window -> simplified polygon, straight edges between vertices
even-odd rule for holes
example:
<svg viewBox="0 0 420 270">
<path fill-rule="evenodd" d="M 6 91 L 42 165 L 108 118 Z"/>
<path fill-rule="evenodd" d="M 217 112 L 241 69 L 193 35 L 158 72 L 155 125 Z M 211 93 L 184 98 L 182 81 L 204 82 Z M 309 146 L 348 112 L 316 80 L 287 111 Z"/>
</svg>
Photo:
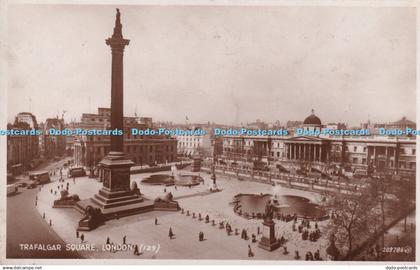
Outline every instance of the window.
<svg viewBox="0 0 420 270">
<path fill-rule="evenodd" d="M 357 158 L 353 158 L 353 163 L 356 164 L 357 164 L 358 160 Z"/>
<path fill-rule="evenodd" d="M 362 164 L 366 164 L 366 158 L 362 158 Z"/>
<path fill-rule="evenodd" d="M 354 152 L 357 152 L 357 146 L 354 146 L 353 149 Z"/>
<path fill-rule="evenodd" d="M 412 149 L 412 155 L 415 155 L 416 151 L 416 149 Z"/>
</svg>

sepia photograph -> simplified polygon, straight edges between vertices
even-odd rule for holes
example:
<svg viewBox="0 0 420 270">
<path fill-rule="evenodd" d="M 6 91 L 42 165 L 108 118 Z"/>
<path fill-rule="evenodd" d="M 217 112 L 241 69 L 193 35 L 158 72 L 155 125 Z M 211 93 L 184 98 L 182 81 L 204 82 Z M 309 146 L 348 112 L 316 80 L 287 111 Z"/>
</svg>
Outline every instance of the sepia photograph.
<svg viewBox="0 0 420 270">
<path fill-rule="evenodd" d="M 150 260 L 178 264 L 182 261 L 196 264 L 220 262 L 293 264 L 376 263 L 416 263 L 416 141 L 420 132 L 417 128 L 417 5 L 399 1 L 388 4 L 325 2 L 320 3 L 235 1 L 159 2 L 148 1 L 114 2 L 44 2 L 4 1 L 2 5 L 5 36 L 1 54 L 5 69 L 1 104 L 5 112 L 0 130 L 5 178 L 2 214 L 2 264 L 47 264 L 51 263 L 82 264 L 100 259 L 125 264 L 142 264 Z"/>
</svg>

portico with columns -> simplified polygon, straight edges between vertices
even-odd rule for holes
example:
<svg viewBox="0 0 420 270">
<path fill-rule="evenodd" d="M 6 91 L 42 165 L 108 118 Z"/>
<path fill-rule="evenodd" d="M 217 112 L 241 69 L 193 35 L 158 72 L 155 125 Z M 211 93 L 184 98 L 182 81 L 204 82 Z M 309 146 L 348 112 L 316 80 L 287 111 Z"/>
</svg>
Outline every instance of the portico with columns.
<svg viewBox="0 0 420 270">
<path fill-rule="evenodd" d="M 328 158 L 328 152 L 327 143 L 322 140 L 323 139 L 315 138 L 300 137 L 296 137 L 285 141 L 285 146 L 286 156 L 288 160 L 295 161 L 302 161 L 321 162 L 325 162 Z"/>
</svg>

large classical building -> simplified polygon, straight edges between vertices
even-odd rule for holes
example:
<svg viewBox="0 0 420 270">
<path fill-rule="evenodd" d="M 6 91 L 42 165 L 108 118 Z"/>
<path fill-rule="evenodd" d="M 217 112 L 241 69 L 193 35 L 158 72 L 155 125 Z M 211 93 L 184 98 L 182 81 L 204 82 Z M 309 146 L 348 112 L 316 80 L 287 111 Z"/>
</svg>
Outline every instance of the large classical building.
<svg viewBox="0 0 420 270">
<path fill-rule="evenodd" d="M 138 165 L 142 165 L 161 164 L 169 162 L 173 162 L 177 160 L 177 140 L 166 136 L 151 135 L 132 135 L 130 131 L 133 128 L 140 130 L 150 128 L 152 128 L 152 122 L 150 118 L 130 117 L 124 117 L 124 151 L 128 158 Z M 110 136 L 95 135 L 82 135 L 74 137 L 74 154 L 75 164 L 88 167 L 97 165 L 110 150 Z M 98 108 L 98 114 L 83 114 L 80 123 L 74 125 L 74 128 L 78 128 L 87 130 L 92 129 L 96 129 L 100 130 L 109 129 L 110 125 L 110 116 L 111 112 L 109 108 Z"/>
<path fill-rule="evenodd" d="M 378 170 L 385 170 L 399 173 L 402 175 L 411 175 L 415 174 L 416 166 L 416 141 L 414 137 L 404 136 L 381 136 L 377 135 L 341 136 L 324 135 L 312 136 L 297 136 L 292 133 L 288 136 L 223 136 L 223 155 L 226 159 L 248 161 L 261 160 L 269 164 L 296 165 L 304 163 L 310 163 L 320 165 L 325 165 L 334 164 L 346 166 L 351 166 L 353 169 L 358 168 L 368 169 L 368 165 L 372 165 Z M 305 119 L 300 127 L 304 130 L 317 130 L 322 131 L 325 126 L 323 126 L 320 119 L 313 113 Z M 385 126 L 393 127 L 397 125 L 400 128 L 405 128 L 404 123 L 413 128 L 413 122 L 406 119 L 403 119 Z"/>
</svg>

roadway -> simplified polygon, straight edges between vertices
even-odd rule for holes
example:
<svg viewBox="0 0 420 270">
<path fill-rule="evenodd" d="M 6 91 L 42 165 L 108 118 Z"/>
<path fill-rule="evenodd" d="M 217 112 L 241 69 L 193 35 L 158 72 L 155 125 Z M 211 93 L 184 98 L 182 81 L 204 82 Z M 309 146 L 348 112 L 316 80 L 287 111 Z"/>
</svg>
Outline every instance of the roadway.
<svg viewBox="0 0 420 270">
<path fill-rule="evenodd" d="M 65 250 L 65 243 L 50 227 L 46 220 L 43 219 L 36 209 L 35 202 L 39 189 L 29 189 L 20 187 L 17 194 L 7 197 L 7 226 L 6 241 L 7 245 L 6 252 L 6 258 L 10 259 L 17 258 L 34 258 L 43 259 L 48 258 L 61 259 L 82 258 L 77 252 Z M 25 250 L 20 244 L 56 245 L 61 245 L 61 250 Z M 49 170 L 60 167 L 64 164 L 65 160 L 61 160 L 47 165 L 42 168 L 44 170 Z M 28 181 L 28 176 L 21 177 L 17 183 Z M 57 176 L 51 180 L 57 180 Z"/>
</svg>

